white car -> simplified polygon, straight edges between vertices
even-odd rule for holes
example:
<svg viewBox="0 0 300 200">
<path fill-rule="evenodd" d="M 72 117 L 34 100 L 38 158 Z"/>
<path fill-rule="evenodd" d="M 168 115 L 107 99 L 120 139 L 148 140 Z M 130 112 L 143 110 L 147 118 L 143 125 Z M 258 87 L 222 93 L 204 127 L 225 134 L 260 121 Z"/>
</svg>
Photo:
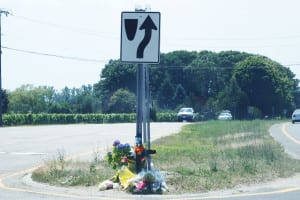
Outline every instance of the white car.
<svg viewBox="0 0 300 200">
<path fill-rule="evenodd" d="M 294 124 L 296 122 L 300 122 L 300 109 L 297 109 L 293 112 L 292 117 L 292 123 Z"/>
<path fill-rule="evenodd" d="M 193 121 L 194 119 L 194 112 L 193 108 L 181 108 L 178 113 L 177 116 L 177 120 L 180 121 Z"/>
<path fill-rule="evenodd" d="M 218 120 L 232 120 L 232 116 L 230 112 L 221 112 L 218 116 Z"/>
</svg>

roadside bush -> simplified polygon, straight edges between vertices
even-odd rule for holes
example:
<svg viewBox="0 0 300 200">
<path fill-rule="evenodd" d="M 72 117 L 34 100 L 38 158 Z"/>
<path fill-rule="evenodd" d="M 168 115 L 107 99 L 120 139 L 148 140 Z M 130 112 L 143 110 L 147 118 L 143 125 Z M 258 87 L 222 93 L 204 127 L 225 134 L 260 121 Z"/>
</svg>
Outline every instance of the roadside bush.
<svg viewBox="0 0 300 200">
<path fill-rule="evenodd" d="M 135 122 L 135 114 L 131 113 L 132 114 L 48 114 L 42 113 L 40 114 L 4 114 L 3 117 L 3 124 L 6 126 L 29 125 L 52 124 L 64 124 L 85 123 L 124 123 Z"/>
<path fill-rule="evenodd" d="M 156 116 L 157 121 L 160 122 L 176 122 L 177 120 L 177 113 L 157 113 Z"/>
<path fill-rule="evenodd" d="M 4 126 L 32 125 L 49 124 L 64 124 L 87 123 L 95 123 L 93 124 L 102 123 L 131 123 L 136 121 L 136 113 L 120 113 L 102 114 L 98 113 L 84 114 L 46 114 L 48 113 L 33 114 L 3 114 L 3 122 Z M 155 113 L 155 122 L 177 122 L 177 113 L 169 112 L 163 113 Z M 195 114 L 195 121 L 199 121 L 200 119 L 198 114 Z"/>
</svg>

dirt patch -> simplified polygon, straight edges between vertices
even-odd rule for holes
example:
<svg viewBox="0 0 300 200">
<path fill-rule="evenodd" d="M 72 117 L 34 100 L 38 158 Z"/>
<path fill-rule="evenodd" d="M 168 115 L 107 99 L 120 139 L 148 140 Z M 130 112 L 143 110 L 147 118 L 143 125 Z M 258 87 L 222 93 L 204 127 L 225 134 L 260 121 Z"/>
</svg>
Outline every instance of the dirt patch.
<svg viewBox="0 0 300 200">
<path fill-rule="evenodd" d="M 251 140 L 244 141 L 242 142 L 243 141 L 237 142 L 233 142 L 222 145 L 218 145 L 218 149 L 222 149 L 221 150 L 232 148 L 230 149 L 235 149 L 247 146 L 258 146 L 263 144 L 263 140 L 261 139 L 253 139 Z"/>
<path fill-rule="evenodd" d="M 241 132 L 243 133 L 229 134 L 222 136 L 216 138 L 217 147 L 222 150 L 231 148 L 235 149 L 247 146 L 255 146 L 262 145 L 264 140 L 258 137 L 255 137 L 256 134 L 252 132 Z M 250 137 L 253 137 L 251 140 Z"/>
<path fill-rule="evenodd" d="M 223 136 L 217 137 L 217 140 L 228 140 L 237 139 L 250 136 L 255 135 L 255 133 L 251 132 L 241 132 L 243 133 L 229 134 Z"/>
</svg>

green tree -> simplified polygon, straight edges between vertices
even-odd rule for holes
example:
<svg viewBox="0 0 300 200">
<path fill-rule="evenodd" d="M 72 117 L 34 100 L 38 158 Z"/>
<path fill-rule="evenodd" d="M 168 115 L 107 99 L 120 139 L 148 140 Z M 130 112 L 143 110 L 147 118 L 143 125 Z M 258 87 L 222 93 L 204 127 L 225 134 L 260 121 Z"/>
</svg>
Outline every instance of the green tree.
<svg viewBox="0 0 300 200">
<path fill-rule="evenodd" d="M 297 81 L 293 80 L 294 75 L 290 71 L 289 69 L 285 68 L 279 64 L 265 57 L 256 55 L 249 57 L 243 61 L 237 63 L 234 74 L 239 85 L 243 91 L 247 94 L 249 101 L 249 106 L 253 106 L 256 107 L 262 111 L 263 115 L 273 116 L 276 115 L 281 115 L 284 109 L 290 109 L 294 107 L 293 96 L 294 91 L 297 86 Z"/>
<path fill-rule="evenodd" d="M 8 95 L 6 90 L 1 89 L 0 92 L 0 93 L 2 100 L 2 105 L 1 104 L 0 106 L 2 106 L 2 112 L 2 113 L 6 113 L 8 109 L 9 100 L 8 99 Z"/>
<path fill-rule="evenodd" d="M 136 98 L 134 94 L 124 89 L 119 89 L 112 95 L 108 104 L 108 111 L 106 112 L 113 113 L 131 113 L 135 112 L 135 102 Z"/>
<path fill-rule="evenodd" d="M 9 112 L 18 113 L 36 113 L 47 112 L 49 104 L 51 104 L 53 100 L 53 96 L 55 92 L 55 90 L 51 87 L 43 86 L 35 87 L 32 85 L 27 84 L 29 85 L 24 85 L 14 91 L 9 93 L 8 96 L 10 102 L 8 108 Z"/>
<path fill-rule="evenodd" d="M 248 99 L 246 94 L 242 91 L 237 82 L 234 76 L 232 78 L 227 86 L 218 94 L 216 99 L 217 99 L 215 103 L 218 110 L 229 110 L 232 112 L 234 119 L 238 119 L 245 118 L 247 117 L 247 113 Z"/>
<path fill-rule="evenodd" d="M 150 87 L 152 99 L 157 103 L 156 110 L 165 109 L 174 109 L 180 100 L 177 87 L 181 85 L 185 92 L 185 104 L 192 107 L 197 111 L 205 110 L 214 111 L 221 108 L 222 104 L 220 98 L 229 98 L 228 103 L 229 106 L 230 100 L 228 93 L 231 90 L 238 94 L 241 102 L 243 97 L 246 103 L 262 111 L 263 115 L 270 115 L 274 110 L 274 114 L 281 114 L 285 110 L 292 110 L 295 106 L 295 102 L 297 101 L 298 81 L 290 70 L 271 60 L 262 56 L 234 51 L 225 51 L 218 53 L 207 51 L 196 52 L 180 51 L 175 51 L 161 55 L 161 61 L 159 65 L 154 66 L 150 66 Z M 134 93 L 136 92 L 136 67 L 133 65 L 122 64 L 119 60 L 111 60 L 105 67 L 101 74 L 99 82 L 94 85 L 94 95 L 101 100 L 102 110 L 106 112 L 112 96 L 118 89 L 124 89 Z M 238 112 L 245 112 L 245 114 L 237 113 L 237 116 L 242 117 L 247 114 L 243 105 L 238 104 L 238 99 L 233 99 L 236 108 L 238 108 Z M 238 90 L 234 90 L 234 85 L 240 88 L 241 92 Z M 230 80 L 234 77 L 236 80 L 236 84 Z"/>
<path fill-rule="evenodd" d="M 100 76 L 100 80 L 98 83 L 94 84 L 94 95 L 101 100 L 101 106 L 103 111 L 106 112 L 108 109 L 108 104 L 113 93 L 117 91 L 119 89 L 124 89 L 129 91 L 133 93 L 135 93 L 136 89 L 136 66 L 132 65 L 123 64 L 118 60 L 110 60 L 109 62 L 102 71 Z"/>
<path fill-rule="evenodd" d="M 49 112 L 52 113 L 89 113 L 100 112 L 101 108 L 101 106 L 100 99 L 95 96 L 94 90 L 92 85 L 84 85 L 79 88 L 73 88 L 71 89 L 67 87 L 63 88 L 60 93 L 56 93 L 54 98 L 55 102 L 51 104 Z"/>
<path fill-rule="evenodd" d="M 202 52 L 200 57 L 194 60 L 191 65 L 184 68 L 183 74 L 183 78 L 185 83 L 183 86 L 185 88 L 187 95 L 191 102 L 190 104 L 196 109 L 194 110 L 200 110 L 202 106 L 204 106 L 209 97 L 216 95 L 220 89 L 220 82 L 221 78 L 220 78 L 222 74 L 215 62 L 213 62 L 213 57 L 216 55 L 213 55 L 209 52 Z"/>
<path fill-rule="evenodd" d="M 185 90 L 181 84 L 179 84 L 176 86 L 175 93 L 172 99 L 174 104 L 176 105 L 174 106 L 177 106 L 181 104 L 184 104 L 184 101 L 186 97 L 186 93 Z"/>
<path fill-rule="evenodd" d="M 162 83 L 158 93 L 158 103 L 161 108 L 166 109 L 172 109 L 174 105 L 174 104 L 172 99 L 174 95 L 174 90 L 173 85 L 172 85 L 169 77 L 167 77 Z"/>
</svg>

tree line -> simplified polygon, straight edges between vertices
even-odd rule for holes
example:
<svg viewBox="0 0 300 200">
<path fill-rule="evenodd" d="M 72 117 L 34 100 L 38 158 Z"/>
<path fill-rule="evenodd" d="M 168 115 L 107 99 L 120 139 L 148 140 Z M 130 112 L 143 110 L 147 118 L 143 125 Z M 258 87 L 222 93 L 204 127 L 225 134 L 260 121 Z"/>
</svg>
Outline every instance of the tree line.
<svg viewBox="0 0 300 200">
<path fill-rule="evenodd" d="M 13 91 L 8 91 L 4 90 L 5 98 L 6 99 L 4 104 L 6 113 L 19 113 L 23 114 L 32 113 L 36 114 L 41 113 L 60 113 L 71 114 L 80 113 L 84 114 L 89 113 L 95 113 L 100 111 L 100 103 L 94 95 L 93 86 L 91 85 L 85 85 L 80 88 L 70 88 L 66 87 L 59 91 L 55 90 L 53 87 L 45 86 L 40 86 L 36 87 L 32 85 L 28 84 L 27 85 L 23 85 Z"/>
<path fill-rule="evenodd" d="M 263 117 L 288 116 L 295 108 L 300 106 L 299 82 L 289 68 L 283 66 L 279 63 L 261 55 L 256 55 L 243 52 L 231 51 L 216 52 L 206 51 L 197 52 L 193 51 L 176 51 L 168 53 L 161 54 L 161 62 L 157 65 L 150 65 L 150 89 L 152 100 L 152 110 L 176 112 L 181 107 L 192 107 L 205 118 L 213 118 L 217 112 L 224 110 L 230 110 L 236 119 L 243 119 L 251 117 L 259 118 Z M 136 98 L 136 65 L 123 63 L 118 60 L 110 60 L 100 74 L 100 80 L 93 85 L 82 86 L 81 88 L 70 88 L 66 87 L 60 91 L 56 91 L 53 87 L 25 85 L 13 91 L 2 91 L 4 111 L 10 113 L 131 113 L 135 112 Z"/>
</svg>

